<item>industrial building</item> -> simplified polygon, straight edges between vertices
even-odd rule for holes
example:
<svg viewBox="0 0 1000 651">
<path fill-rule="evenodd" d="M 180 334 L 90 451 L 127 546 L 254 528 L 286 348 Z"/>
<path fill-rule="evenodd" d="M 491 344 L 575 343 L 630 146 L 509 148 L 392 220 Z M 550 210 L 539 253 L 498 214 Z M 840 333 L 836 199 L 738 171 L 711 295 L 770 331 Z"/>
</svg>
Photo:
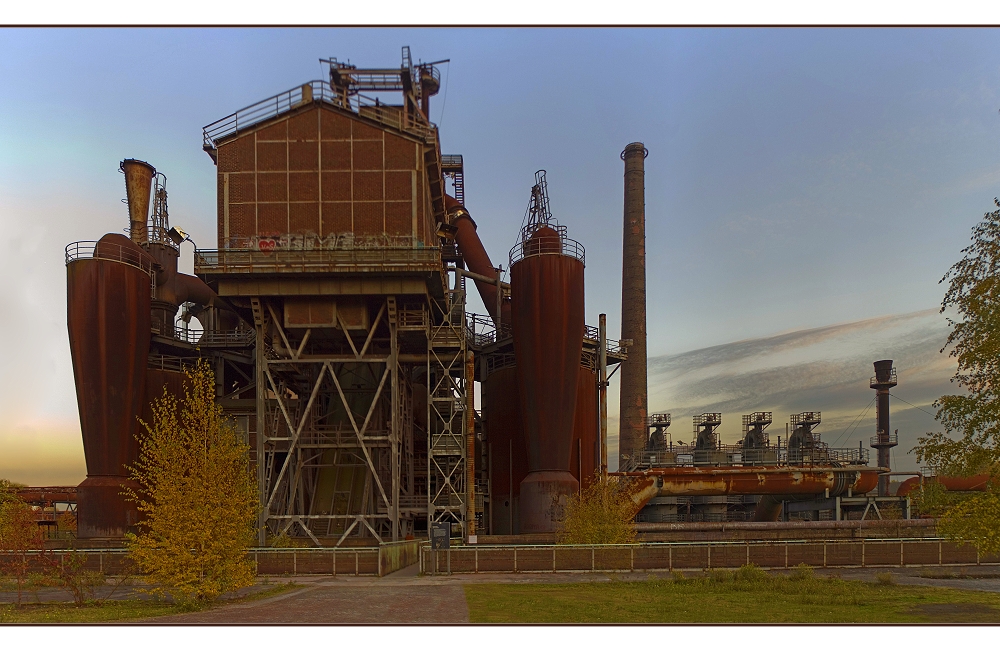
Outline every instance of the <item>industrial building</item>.
<svg viewBox="0 0 1000 651">
<path fill-rule="evenodd" d="M 829 448 L 813 432 L 819 412 L 797 413 L 788 441 L 769 442 L 770 412 L 746 415 L 742 443 L 723 447 L 716 436 L 720 414 L 698 415 L 692 445 L 673 445 L 668 414 L 648 414 L 646 376 L 644 145 L 632 142 L 622 153 L 625 179 L 621 341 L 608 339 L 604 317 L 596 327 L 584 320 L 585 249 L 552 214 L 544 170 L 524 186 L 529 215 L 505 261 L 509 284 L 484 248 L 465 200 L 463 156 L 442 153 L 437 126 L 429 122 L 430 101 L 440 88 L 439 63 L 414 62 L 404 47 L 400 67 L 368 69 L 326 58 L 330 79 L 311 81 L 245 107 L 204 127 L 203 145 L 215 164 L 217 180 L 217 243 L 195 251 L 194 276 L 178 273 L 177 261 L 188 236 L 169 224 L 166 177 L 146 161 L 122 161 L 129 207 L 130 233 L 67 246 L 68 322 L 88 475 L 78 488 L 80 537 L 117 538 L 136 523 L 136 511 L 119 495 L 142 434 L 138 418 L 151 422 L 150 402 L 165 390 L 182 395 L 183 372 L 201 358 L 213 364 L 219 400 L 248 442 L 260 492 L 259 544 L 284 534 L 326 547 L 424 537 L 434 523 L 449 522 L 456 537 L 553 532 L 567 500 L 607 467 L 607 382 L 616 369 L 621 377 L 619 476 L 643 483 L 643 520 L 772 519 L 794 511 L 846 513 L 857 506 L 852 501 L 887 482 L 888 412 L 889 362 L 876 362 L 879 396 L 878 467 L 868 466 L 867 450 Z M 487 315 L 469 314 L 465 304 L 474 284 L 486 307 Z M 474 404 L 473 382 L 481 382 L 482 405 Z"/>
</svg>

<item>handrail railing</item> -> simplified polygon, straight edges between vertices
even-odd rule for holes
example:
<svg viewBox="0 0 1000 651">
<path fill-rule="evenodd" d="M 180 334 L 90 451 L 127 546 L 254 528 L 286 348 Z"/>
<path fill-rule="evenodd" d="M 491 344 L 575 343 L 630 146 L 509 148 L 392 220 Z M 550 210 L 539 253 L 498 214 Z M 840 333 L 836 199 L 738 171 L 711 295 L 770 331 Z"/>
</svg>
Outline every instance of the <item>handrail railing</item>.
<svg viewBox="0 0 1000 651">
<path fill-rule="evenodd" d="M 152 265 L 152 258 L 132 248 L 111 242 L 79 241 L 68 244 L 65 248 L 65 261 L 67 265 L 74 261 L 88 259 L 99 259 L 117 262 L 136 268 L 151 276 L 153 272 Z"/>
<path fill-rule="evenodd" d="M 313 80 L 242 108 L 208 125 L 203 128 L 203 146 L 207 149 L 214 149 L 219 140 L 264 121 L 310 103 L 317 102 L 344 108 L 402 131 L 426 138 L 434 138 L 435 125 L 423 122 L 422 116 L 408 115 L 398 107 L 382 104 L 377 99 L 358 94 L 347 94 L 334 90 L 327 81 Z"/>
<path fill-rule="evenodd" d="M 240 346 L 248 346 L 254 343 L 256 335 L 254 330 L 209 330 L 186 328 L 175 325 L 173 338 L 191 344 L 206 346 L 223 346 L 227 345 Z"/>
<path fill-rule="evenodd" d="M 543 238 L 539 240 L 532 239 L 519 241 L 509 252 L 509 264 L 512 265 L 526 258 L 544 255 L 565 255 L 579 260 L 585 264 L 585 248 L 580 242 L 566 237 L 561 237 L 557 240 L 553 238 Z"/>
<path fill-rule="evenodd" d="M 214 250 L 199 249 L 195 253 L 195 273 L 229 273 L 329 271 L 336 267 L 346 268 L 375 266 L 401 268 L 440 265 L 440 250 L 436 248 L 382 248 L 378 249 L 319 249 L 287 250 L 277 249 L 270 251 L 228 249 Z"/>
</svg>

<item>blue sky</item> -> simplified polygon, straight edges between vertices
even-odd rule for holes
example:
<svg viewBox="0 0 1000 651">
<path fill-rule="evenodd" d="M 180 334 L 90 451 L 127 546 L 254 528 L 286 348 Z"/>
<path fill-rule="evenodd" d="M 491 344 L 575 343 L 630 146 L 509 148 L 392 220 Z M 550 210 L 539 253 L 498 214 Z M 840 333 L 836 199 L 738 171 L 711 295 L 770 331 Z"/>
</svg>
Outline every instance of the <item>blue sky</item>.
<svg viewBox="0 0 1000 651">
<path fill-rule="evenodd" d="M 444 152 L 465 155 L 467 202 L 495 263 L 505 262 L 525 209 L 535 169 L 547 169 L 553 213 L 587 249 L 587 316 L 592 324 L 605 311 L 614 334 L 620 322 L 622 147 L 639 139 L 650 149 L 646 175 L 650 407 L 674 412 L 676 431 L 688 434 L 690 416 L 716 408 L 724 410 L 723 439 L 737 437 L 741 412 L 824 410 L 824 436 L 833 440 L 870 402 L 871 360 L 897 358 L 900 397 L 921 407 L 950 389 L 951 360 L 938 353 L 947 331 L 936 308 L 944 291 L 938 281 L 968 241 L 970 230 L 1000 192 L 1000 58 L 994 29 L 601 29 L 537 28 L 517 29 L 1 29 L 0 46 L 0 223 L 10 248 L 0 259 L 0 299 L 6 307 L 0 325 L 8 350 L 0 361 L 1 475 L 37 484 L 82 480 L 82 455 L 65 324 L 64 244 L 123 229 L 127 221 L 118 162 L 127 156 L 148 160 L 169 177 L 171 219 L 204 247 L 214 246 L 215 167 L 201 149 L 201 127 L 246 105 L 325 74 L 317 59 L 331 55 L 365 66 L 397 66 L 403 44 L 422 60 L 452 59 L 441 68 L 444 85 L 432 102 L 432 119 L 440 124 Z M 926 415 L 899 402 L 900 468 L 915 436 L 935 427 Z M 875 432 L 870 411 L 852 441 Z"/>
</svg>

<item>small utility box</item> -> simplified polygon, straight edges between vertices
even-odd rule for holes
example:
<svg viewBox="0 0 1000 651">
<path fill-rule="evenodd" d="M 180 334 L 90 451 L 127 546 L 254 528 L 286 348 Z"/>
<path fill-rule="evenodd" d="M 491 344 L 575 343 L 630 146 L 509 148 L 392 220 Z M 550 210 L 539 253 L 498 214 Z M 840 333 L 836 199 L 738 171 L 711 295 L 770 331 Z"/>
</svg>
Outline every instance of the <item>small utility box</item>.
<svg viewBox="0 0 1000 651">
<path fill-rule="evenodd" d="M 451 526 L 451 522 L 440 522 L 431 524 L 430 540 L 431 550 L 437 550 L 446 549 L 450 548 Z"/>
</svg>

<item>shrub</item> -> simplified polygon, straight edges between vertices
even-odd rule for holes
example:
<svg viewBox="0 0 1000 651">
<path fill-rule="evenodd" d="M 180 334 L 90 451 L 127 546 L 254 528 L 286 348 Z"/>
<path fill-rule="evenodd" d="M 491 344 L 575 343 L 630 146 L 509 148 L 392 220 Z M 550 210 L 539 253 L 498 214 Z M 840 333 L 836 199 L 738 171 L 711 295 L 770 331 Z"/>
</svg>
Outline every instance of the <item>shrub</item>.
<svg viewBox="0 0 1000 651">
<path fill-rule="evenodd" d="M 564 544 L 626 544 L 635 542 L 636 536 L 635 519 L 638 509 L 633 497 L 633 491 L 629 482 L 612 477 L 601 477 L 598 472 L 590 485 L 579 494 L 571 497 L 567 505 L 557 533 L 557 541 Z"/>
</svg>

